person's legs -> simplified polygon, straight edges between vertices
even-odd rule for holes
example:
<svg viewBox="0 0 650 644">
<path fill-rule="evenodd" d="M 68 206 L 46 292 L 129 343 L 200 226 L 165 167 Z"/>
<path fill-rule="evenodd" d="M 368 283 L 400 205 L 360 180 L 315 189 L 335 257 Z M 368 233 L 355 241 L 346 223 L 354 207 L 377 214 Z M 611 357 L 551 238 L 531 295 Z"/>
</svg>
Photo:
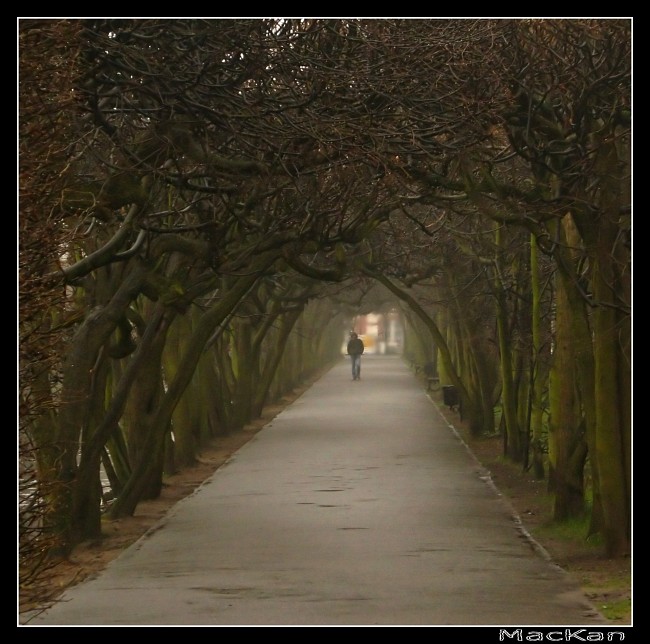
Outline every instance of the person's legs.
<svg viewBox="0 0 650 644">
<path fill-rule="evenodd" d="M 358 380 L 360 377 L 360 355 L 352 355 L 352 372 L 353 380 Z"/>
</svg>

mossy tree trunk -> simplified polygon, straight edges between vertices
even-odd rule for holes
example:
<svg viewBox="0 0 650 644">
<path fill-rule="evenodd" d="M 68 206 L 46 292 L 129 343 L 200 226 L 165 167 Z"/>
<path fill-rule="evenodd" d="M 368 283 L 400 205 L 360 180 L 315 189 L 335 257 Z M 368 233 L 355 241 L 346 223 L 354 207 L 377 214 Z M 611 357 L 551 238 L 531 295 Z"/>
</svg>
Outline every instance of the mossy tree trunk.
<svg viewBox="0 0 650 644">
<path fill-rule="evenodd" d="M 571 294 L 566 289 L 562 279 L 557 278 L 555 292 L 555 339 L 550 381 L 549 462 L 549 490 L 554 494 L 554 516 L 557 521 L 581 515 L 584 511 L 584 459 L 586 455 L 586 440 L 576 385 L 577 377 L 575 366 L 576 362 L 575 339 L 573 329 L 570 298 Z"/>
<path fill-rule="evenodd" d="M 93 398 L 93 377 L 100 352 L 123 317 L 129 305 L 137 296 L 145 279 L 146 271 L 136 266 L 124 279 L 114 296 L 106 304 L 91 311 L 79 327 L 70 343 L 63 367 L 63 380 L 60 411 L 57 420 L 55 438 L 43 456 L 50 461 L 50 467 L 42 473 L 53 475 L 55 484 L 51 486 L 52 494 L 58 497 L 52 499 L 45 519 L 59 537 L 64 549 L 69 549 L 89 530 L 93 535 L 99 532 L 96 520 L 93 526 L 91 516 L 97 518 L 97 514 L 74 502 L 75 488 L 78 483 L 77 472 L 77 460 L 83 428 L 89 417 L 89 403 Z M 99 472 L 100 454 L 93 455 L 93 461 L 88 466 L 88 472 L 93 471 L 92 478 L 96 480 L 94 472 Z M 77 525 L 75 518 L 75 504 L 82 517 L 82 525 Z M 96 491 L 96 484 L 90 483 L 92 489 Z"/>
<path fill-rule="evenodd" d="M 502 386 L 501 401 L 506 433 L 504 446 L 506 456 L 515 462 L 521 462 L 523 457 L 521 434 L 521 429 L 518 421 L 516 389 L 514 378 L 513 347 L 510 323 L 510 318 L 503 278 L 503 271 L 502 260 L 498 254 L 496 258 L 496 273 L 494 277 L 494 290 L 496 306 L 496 315 L 497 337 L 499 349 L 500 373 Z M 495 242 L 498 253 L 502 252 L 502 227 L 497 225 Z"/>
<path fill-rule="evenodd" d="M 530 387 L 531 395 L 530 430 L 530 459 L 531 471 L 536 479 L 543 480 L 545 476 L 545 435 L 543 423 L 543 391 L 545 383 L 542 361 L 543 352 L 541 334 L 542 317 L 541 302 L 541 290 L 537 243 L 535 238 L 532 234 L 530 238 L 531 292 L 531 306 L 530 310 L 532 343 L 531 350 L 531 383 Z"/>
<path fill-rule="evenodd" d="M 157 412 L 165 394 L 165 384 L 163 380 L 162 358 L 168 332 L 157 334 L 150 344 L 146 356 L 143 356 L 138 376 L 132 383 L 124 418 L 124 426 L 129 458 L 132 468 L 132 476 L 135 464 L 146 458 L 149 462 L 148 477 L 143 483 L 141 491 L 141 499 L 154 499 L 158 497 L 162 488 L 163 478 L 163 452 L 162 447 L 165 435 L 170 429 L 170 423 L 159 435 L 159 443 L 153 449 L 149 442 Z"/>
<path fill-rule="evenodd" d="M 249 271 L 231 284 L 231 288 L 218 299 L 203 314 L 196 324 L 174 378 L 168 385 L 165 394 L 155 412 L 139 460 L 134 463 L 133 472 L 121 495 L 112 505 L 110 513 L 113 518 L 132 514 L 146 490 L 151 479 L 155 478 L 161 462 L 165 435 L 169 428 L 173 411 L 191 379 L 207 343 L 214 331 L 235 309 L 264 272 L 274 263 L 278 256 L 277 252 L 271 251 L 255 257 Z"/>
<path fill-rule="evenodd" d="M 296 307 L 294 310 L 286 312 L 280 317 L 278 333 L 274 335 L 273 346 L 268 348 L 266 358 L 262 367 L 262 371 L 254 391 L 252 410 L 254 416 L 259 417 L 262 413 L 264 407 L 267 402 L 271 384 L 277 372 L 280 361 L 285 351 L 290 334 L 301 314 L 303 309 Z"/>
<path fill-rule="evenodd" d="M 204 408 L 199 393 L 199 385 L 195 376 L 190 382 L 180 398 L 172 416 L 171 429 L 173 437 L 173 459 L 169 456 L 165 469 L 168 474 L 174 473 L 169 468 L 183 468 L 195 463 L 199 440 L 200 415 L 204 413 Z M 195 314 L 195 310 L 190 310 L 186 315 L 178 316 L 168 333 L 168 339 L 165 345 L 163 357 L 164 375 L 167 382 L 172 382 L 178 370 L 178 366 L 185 352 L 186 345 L 192 333 L 192 320 Z"/>
</svg>

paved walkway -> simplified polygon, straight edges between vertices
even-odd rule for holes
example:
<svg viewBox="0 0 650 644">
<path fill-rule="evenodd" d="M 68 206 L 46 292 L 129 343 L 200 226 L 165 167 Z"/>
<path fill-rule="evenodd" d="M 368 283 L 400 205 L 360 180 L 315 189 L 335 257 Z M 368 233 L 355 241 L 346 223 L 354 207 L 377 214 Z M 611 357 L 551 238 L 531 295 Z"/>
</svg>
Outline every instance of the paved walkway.
<svg viewBox="0 0 650 644">
<path fill-rule="evenodd" d="M 178 503 L 160 523 L 118 558 L 98 577 L 70 589 L 56 606 L 29 621 L 29 625 L 321 625 L 405 625 L 582 626 L 607 624 L 569 579 L 534 547 L 467 448 L 431 402 L 423 388 L 398 356 L 368 356 L 363 357 L 361 380 L 352 382 L 349 362 L 343 360 L 251 440 L 191 496 Z"/>
</svg>

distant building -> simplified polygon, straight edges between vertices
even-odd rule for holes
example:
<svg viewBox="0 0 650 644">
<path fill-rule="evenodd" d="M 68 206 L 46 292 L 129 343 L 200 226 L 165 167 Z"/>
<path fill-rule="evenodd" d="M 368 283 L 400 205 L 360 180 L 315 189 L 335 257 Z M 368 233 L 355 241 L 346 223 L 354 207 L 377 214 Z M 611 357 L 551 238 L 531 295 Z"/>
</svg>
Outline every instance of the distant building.
<svg viewBox="0 0 650 644">
<path fill-rule="evenodd" d="M 387 313 L 370 313 L 366 315 L 355 316 L 344 331 L 344 337 L 342 347 L 342 353 L 346 353 L 347 345 L 350 331 L 355 331 L 364 342 L 366 354 L 372 354 L 401 353 L 403 346 L 403 327 L 399 311 L 392 310 Z"/>
</svg>

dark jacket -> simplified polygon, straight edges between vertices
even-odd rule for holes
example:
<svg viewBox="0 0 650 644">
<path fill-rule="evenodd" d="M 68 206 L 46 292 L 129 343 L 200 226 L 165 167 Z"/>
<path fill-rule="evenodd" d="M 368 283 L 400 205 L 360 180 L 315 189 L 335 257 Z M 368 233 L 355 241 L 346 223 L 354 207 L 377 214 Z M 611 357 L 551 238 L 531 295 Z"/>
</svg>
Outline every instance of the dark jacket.
<svg viewBox="0 0 650 644">
<path fill-rule="evenodd" d="M 358 337 L 350 339 L 347 345 L 347 353 L 351 355 L 359 355 L 363 354 L 365 348 L 362 340 Z"/>
</svg>

